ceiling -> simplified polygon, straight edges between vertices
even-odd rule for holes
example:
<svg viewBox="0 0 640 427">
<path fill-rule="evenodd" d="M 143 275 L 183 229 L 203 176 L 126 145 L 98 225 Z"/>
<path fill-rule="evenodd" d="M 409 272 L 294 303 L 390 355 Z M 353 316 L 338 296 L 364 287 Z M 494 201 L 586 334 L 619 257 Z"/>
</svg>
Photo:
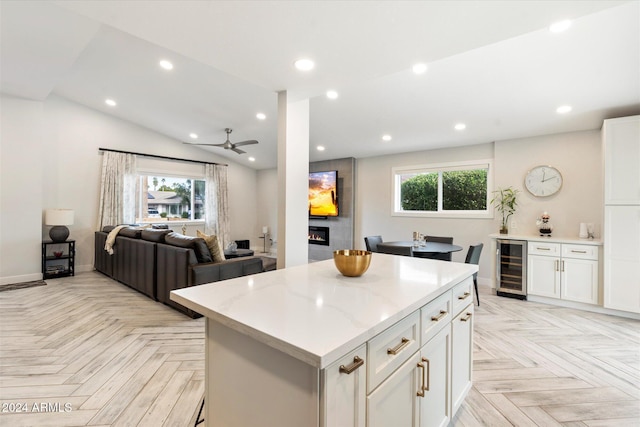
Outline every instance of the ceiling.
<svg viewBox="0 0 640 427">
<path fill-rule="evenodd" d="M 213 147 L 201 148 L 256 169 L 277 167 L 277 91 L 286 90 L 291 101 L 310 99 L 310 161 L 372 156 L 507 140 L 539 135 L 600 128 L 603 119 L 640 113 L 640 1 L 241 1 L 99 1 L 1 1 L 0 6 L 1 29 L 0 88 L 5 94 L 38 100 L 57 95 L 182 141 L 190 141 L 189 132 L 199 134 L 198 143 L 223 143 L 226 137 L 224 128 L 232 127 L 231 142 L 257 138 L 260 144 L 247 146 L 243 155 Z M 313 58 L 317 67 L 303 74 L 292 66 L 301 57 Z M 571 18 L 572 26 L 564 33 L 550 33 L 549 24 Z M 410 70 L 415 62 L 428 64 L 427 72 L 418 76 Z M 175 69 L 166 72 L 157 65 L 161 59 L 171 60 Z M 574 108 L 565 115 L 556 114 L 556 107 L 567 104 Z M 324 95 L 331 88 L 340 94 L 334 101 Z M 103 101 L 109 97 L 118 101 L 117 107 L 108 107 Z M 455 123 L 466 123 L 465 131 L 454 130 Z M 264 121 L 255 119 L 258 111 L 268 116 Z M 391 141 L 382 141 L 383 134 L 391 135 Z"/>
</svg>

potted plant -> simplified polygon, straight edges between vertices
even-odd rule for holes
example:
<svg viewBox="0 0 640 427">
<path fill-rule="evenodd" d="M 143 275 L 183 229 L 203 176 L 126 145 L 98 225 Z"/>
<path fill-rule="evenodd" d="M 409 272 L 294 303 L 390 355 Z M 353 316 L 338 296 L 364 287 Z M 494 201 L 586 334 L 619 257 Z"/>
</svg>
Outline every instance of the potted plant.
<svg viewBox="0 0 640 427">
<path fill-rule="evenodd" d="M 493 192 L 494 196 L 490 203 L 498 210 L 502 216 L 502 221 L 500 230 L 500 234 L 508 234 L 508 221 L 510 216 L 515 213 L 517 205 L 517 196 L 520 191 L 511 187 L 506 188 L 500 188 Z"/>
</svg>

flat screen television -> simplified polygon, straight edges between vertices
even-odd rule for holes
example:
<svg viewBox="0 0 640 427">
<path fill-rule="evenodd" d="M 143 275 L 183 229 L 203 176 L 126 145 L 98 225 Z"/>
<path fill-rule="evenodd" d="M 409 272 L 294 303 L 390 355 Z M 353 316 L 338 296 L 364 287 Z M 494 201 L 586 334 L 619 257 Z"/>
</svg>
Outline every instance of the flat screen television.
<svg viewBox="0 0 640 427">
<path fill-rule="evenodd" d="M 324 171 L 322 172 L 313 172 L 309 173 L 309 192 L 308 198 L 309 216 L 314 217 L 333 217 L 338 216 L 339 212 L 338 205 L 338 171 Z"/>
</svg>

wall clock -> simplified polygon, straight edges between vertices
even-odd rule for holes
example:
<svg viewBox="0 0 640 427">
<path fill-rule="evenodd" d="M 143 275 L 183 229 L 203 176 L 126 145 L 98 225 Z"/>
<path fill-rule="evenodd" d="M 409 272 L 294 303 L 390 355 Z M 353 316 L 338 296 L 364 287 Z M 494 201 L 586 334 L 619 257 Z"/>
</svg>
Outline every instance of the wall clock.
<svg viewBox="0 0 640 427">
<path fill-rule="evenodd" d="M 562 186 L 563 180 L 562 176 L 558 169 L 551 166 L 541 165 L 533 168 L 527 172 L 524 183 L 527 190 L 536 197 L 548 197 L 558 192 Z"/>
</svg>

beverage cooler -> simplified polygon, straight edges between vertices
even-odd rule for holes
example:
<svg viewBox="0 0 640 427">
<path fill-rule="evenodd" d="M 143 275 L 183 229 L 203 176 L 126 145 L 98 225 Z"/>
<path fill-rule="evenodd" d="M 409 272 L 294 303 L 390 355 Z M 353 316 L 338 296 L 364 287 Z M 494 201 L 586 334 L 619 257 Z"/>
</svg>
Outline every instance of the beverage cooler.
<svg viewBox="0 0 640 427">
<path fill-rule="evenodd" d="M 526 265 L 527 263 L 527 242 L 520 240 L 509 240 L 497 239 L 496 268 L 496 286 L 497 295 L 507 297 L 522 299 L 526 299 L 527 291 L 526 281 L 527 277 Z"/>
</svg>

